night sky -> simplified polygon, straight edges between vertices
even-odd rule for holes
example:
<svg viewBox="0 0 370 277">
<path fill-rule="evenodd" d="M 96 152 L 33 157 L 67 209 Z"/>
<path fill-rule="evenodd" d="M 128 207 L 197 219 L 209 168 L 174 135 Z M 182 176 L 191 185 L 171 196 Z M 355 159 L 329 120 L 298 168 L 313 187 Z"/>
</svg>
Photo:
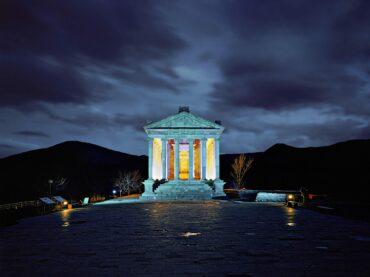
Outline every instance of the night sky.
<svg viewBox="0 0 370 277">
<path fill-rule="evenodd" d="M 189 106 L 193 113 L 211 120 L 221 120 L 226 129 L 221 142 L 221 153 L 233 153 L 263 151 L 275 143 L 284 143 L 299 147 L 327 145 L 340 141 L 370 137 L 370 1 L 310 0 L 262 0 L 156 1 L 30 0 L 0 0 L 0 157 L 38 148 L 46 147 L 68 140 L 81 140 L 131 154 L 147 154 L 147 143 L 143 127 L 147 120 L 158 120 L 177 112 L 179 106 Z"/>
</svg>

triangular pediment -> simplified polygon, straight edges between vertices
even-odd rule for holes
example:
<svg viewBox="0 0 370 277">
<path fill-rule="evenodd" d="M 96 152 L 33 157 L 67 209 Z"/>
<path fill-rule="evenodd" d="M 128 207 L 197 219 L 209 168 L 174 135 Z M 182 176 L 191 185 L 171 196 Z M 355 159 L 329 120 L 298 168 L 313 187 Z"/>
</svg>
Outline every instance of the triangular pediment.
<svg viewBox="0 0 370 277">
<path fill-rule="evenodd" d="M 194 115 L 188 112 L 180 112 L 180 113 L 168 117 L 159 121 L 151 123 L 145 126 L 145 129 L 182 129 L 180 128 L 187 129 L 224 129 L 221 125 Z"/>
</svg>

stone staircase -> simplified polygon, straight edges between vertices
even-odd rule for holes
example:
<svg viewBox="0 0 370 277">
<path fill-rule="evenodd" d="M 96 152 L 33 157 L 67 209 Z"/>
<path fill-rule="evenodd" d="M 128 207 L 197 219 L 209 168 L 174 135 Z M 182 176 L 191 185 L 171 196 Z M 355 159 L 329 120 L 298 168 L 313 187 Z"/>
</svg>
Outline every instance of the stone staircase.
<svg viewBox="0 0 370 277">
<path fill-rule="evenodd" d="M 166 183 L 161 185 L 154 191 L 155 195 L 155 199 L 162 200 L 207 200 L 212 199 L 213 195 L 213 191 L 209 185 L 201 183 L 187 183 L 183 183 L 177 184 Z"/>
</svg>

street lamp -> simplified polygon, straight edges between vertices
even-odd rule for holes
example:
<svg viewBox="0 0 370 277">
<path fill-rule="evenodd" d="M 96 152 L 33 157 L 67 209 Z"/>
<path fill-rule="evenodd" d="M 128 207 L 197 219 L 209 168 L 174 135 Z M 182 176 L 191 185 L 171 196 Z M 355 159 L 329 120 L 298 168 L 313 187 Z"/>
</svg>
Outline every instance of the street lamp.
<svg viewBox="0 0 370 277">
<path fill-rule="evenodd" d="M 52 193 L 52 188 L 53 180 L 51 179 L 48 180 L 49 186 L 49 195 L 53 194 Z"/>
</svg>

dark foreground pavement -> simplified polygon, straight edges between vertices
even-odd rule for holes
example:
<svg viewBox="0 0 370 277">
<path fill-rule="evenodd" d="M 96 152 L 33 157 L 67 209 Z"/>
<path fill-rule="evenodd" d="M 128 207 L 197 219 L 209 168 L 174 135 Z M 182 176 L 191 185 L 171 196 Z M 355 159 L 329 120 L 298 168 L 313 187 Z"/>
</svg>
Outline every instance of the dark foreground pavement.
<svg viewBox="0 0 370 277">
<path fill-rule="evenodd" d="M 0 229 L 0 276 L 187 276 L 358 276 L 370 276 L 370 224 L 318 213 L 313 211 L 289 208 L 279 205 L 272 204 L 217 201 L 169 203 L 145 203 L 96 206 L 57 213 L 21 220 L 19 224 Z"/>
</svg>

